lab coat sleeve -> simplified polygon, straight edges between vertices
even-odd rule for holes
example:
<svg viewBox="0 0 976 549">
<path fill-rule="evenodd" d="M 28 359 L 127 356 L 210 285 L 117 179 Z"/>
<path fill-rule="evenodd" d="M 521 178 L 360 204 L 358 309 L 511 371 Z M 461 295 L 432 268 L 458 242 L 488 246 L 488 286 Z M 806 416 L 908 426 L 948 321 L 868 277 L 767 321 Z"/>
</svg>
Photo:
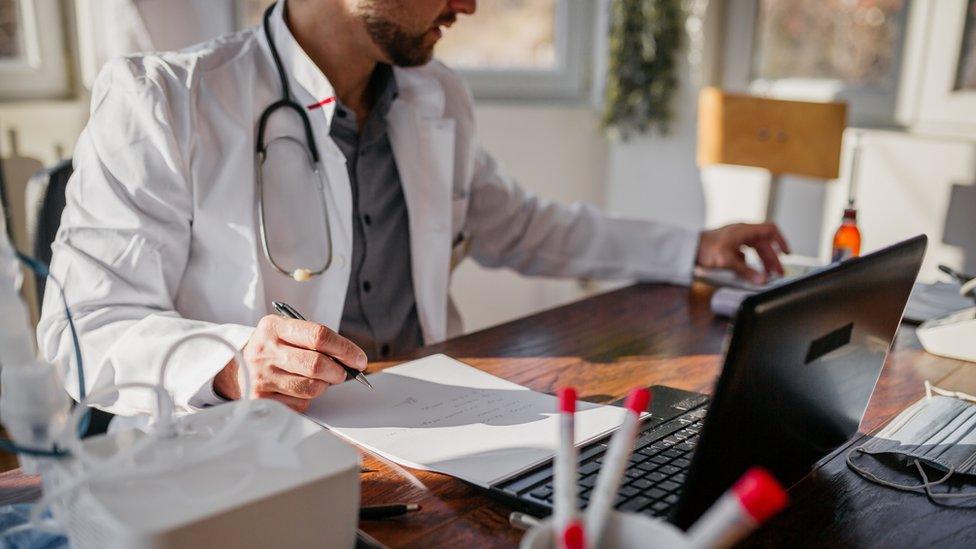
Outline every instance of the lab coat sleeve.
<svg viewBox="0 0 976 549">
<path fill-rule="evenodd" d="M 614 218 L 587 204 L 560 205 L 527 192 L 502 172 L 494 158 L 479 148 L 476 154 L 466 225 L 471 238 L 471 256 L 482 265 L 493 267 L 505 266 L 527 275 L 609 278 L 630 278 L 647 281 L 660 281 L 689 284 L 697 250 L 699 232 L 648 221 Z"/>
<path fill-rule="evenodd" d="M 212 333 L 223 337 L 240 350 L 254 329 L 248 326 L 205 322 L 181 317 L 175 310 L 174 300 L 189 257 L 193 207 L 188 162 L 192 150 L 193 130 L 188 88 L 155 57 L 113 60 L 100 74 L 93 89 L 91 118 L 76 146 L 73 176 L 67 188 L 66 207 L 53 249 L 52 274 L 62 281 L 80 335 L 87 392 L 112 384 L 137 381 L 157 383 L 163 355 L 174 342 L 191 333 Z M 232 351 L 213 342 L 196 340 L 183 345 L 168 365 L 166 383 L 181 410 L 192 410 L 191 401 L 204 402 L 214 375 L 232 358 Z M 37 336 L 42 355 L 61 369 L 69 393 L 78 400 L 79 392 L 72 343 L 56 286 L 48 282 Z M 98 406 L 116 414 L 148 413 L 154 409 L 154 399 L 147 390 L 130 390 Z"/>
</svg>

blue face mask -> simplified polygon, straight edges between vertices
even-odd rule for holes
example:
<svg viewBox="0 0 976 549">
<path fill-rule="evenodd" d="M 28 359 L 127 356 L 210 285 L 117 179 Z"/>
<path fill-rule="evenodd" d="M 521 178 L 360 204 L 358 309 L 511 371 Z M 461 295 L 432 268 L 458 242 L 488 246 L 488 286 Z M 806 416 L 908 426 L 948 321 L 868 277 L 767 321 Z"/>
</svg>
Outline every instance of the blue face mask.
<svg viewBox="0 0 976 549">
<path fill-rule="evenodd" d="M 872 482 L 900 490 L 924 493 L 934 501 L 963 499 L 976 497 L 976 492 L 955 492 L 951 493 L 935 492 L 932 488 L 947 481 L 954 475 L 976 476 L 976 405 L 966 401 L 973 398 L 968 395 L 940 390 L 926 384 L 927 396 L 907 408 L 864 444 L 851 450 L 847 455 L 847 465 L 859 475 Z M 867 465 L 867 456 L 877 456 L 890 455 L 907 465 L 915 467 L 923 483 L 915 485 L 902 484 L 882 478 Z M 923 465 L 945 473 L 940 479 L 930 480 Z"/>
</svg>

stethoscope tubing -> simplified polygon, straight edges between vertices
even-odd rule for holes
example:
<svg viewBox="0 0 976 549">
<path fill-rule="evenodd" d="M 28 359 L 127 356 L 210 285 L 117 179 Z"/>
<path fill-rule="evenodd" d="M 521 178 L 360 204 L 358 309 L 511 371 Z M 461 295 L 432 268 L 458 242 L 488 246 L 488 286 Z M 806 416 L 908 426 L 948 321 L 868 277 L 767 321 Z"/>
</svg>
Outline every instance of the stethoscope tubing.
<svg viewBox="0 0 976 549">
<path fill-rule="evenodd" d="M 276 4 L 272 3 L 265 11 L 262 23 L 263 28 L 281 85 L 282 98 L 267 107 L 260 116 L 255 144 L 256 161 L 255 165 L 257 202 L 257 211 L 262 249 L 266 258 L 275 270 L 298 281 L 303 281 L 322 274 L 332 265 L 333 253 L 331 237 L 331 226 L 320 167 L 321 161 L 309 118 L 303 107 L 291 99 L 290 86 L 271 32 L 270 17 Z M 296 112 L 302 122 L 306 142 L 304 143 L 293 137 L 285 136 L 277 138 L 293 142 L 306 151 L 311 168 L 319 187 L 318 192 L 321 201 L 327 247 L 327 255 L 323 265 L 315 270 L 300 267 L 292 270 L 282 267 L 274 258 L 269 244 L 264 203 L 264 189 L 263 166 L 268 156 L 268 148 L 271 142 L 265 143 L 265 132 L 270 116 L 280 109 L 287 109 Z"/>
</svg>

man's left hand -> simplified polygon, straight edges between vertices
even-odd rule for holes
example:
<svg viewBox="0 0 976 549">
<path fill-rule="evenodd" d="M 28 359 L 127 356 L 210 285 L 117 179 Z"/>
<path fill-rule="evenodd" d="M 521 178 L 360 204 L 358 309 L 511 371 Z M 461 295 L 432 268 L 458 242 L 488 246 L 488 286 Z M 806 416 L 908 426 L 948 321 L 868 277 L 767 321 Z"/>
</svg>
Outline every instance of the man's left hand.
<svg viewBox="0 0 976 549">
<path fill-rule="evenodd" d="M 789 246 L 776 225 L 771 223 L 760 224 L 734 224 L 701 233 L 696 260 L 696 264 L 702 267 L 731 269 L 740 277 L 758 285 L 764 284 L 770 274 L 783 275 L 783 268 L 778 257 L 779 253 L 790 253 Z M 755 249 L 764 266 L 765 273 L 754 270 L 747 265 L 742 247 L 746 245 Z"/>
</svg>

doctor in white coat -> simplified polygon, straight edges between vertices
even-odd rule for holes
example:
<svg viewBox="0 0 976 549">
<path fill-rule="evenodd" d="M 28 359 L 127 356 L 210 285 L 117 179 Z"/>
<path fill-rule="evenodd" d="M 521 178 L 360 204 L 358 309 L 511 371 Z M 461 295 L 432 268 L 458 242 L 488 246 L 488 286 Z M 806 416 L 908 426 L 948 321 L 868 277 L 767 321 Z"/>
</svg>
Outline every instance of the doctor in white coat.
<svg viewBox="0 0 976 549">
<path fill-rule="evenodd" d="M 156 379 L 164 351 L 179 338 L 195 332 L 217 333 L 242 349 L 252 369 L 254 396 L 277 399 L 298 410 L 346 376 L 339 363 L 363 370 L 369 357 L 389 355 L 389 348 L 370 329 L 391 317 L 378 318 L 377 311 L 406 310 L 401 324 L 415 325 L 399 343 L 430 344 L 459 333 L 461 325 L 448 293 L 451 268 L 467 254 L 485 266 L 506 266 L 528 275 L 611 277 L 688 283 L 694 265 L 731 268 L 758 282 L 765 277 L 744 264 L 741 247 L 755 247 L 769 272 L 782 271 L 776 256 L 788 246 L 773 225 L 737 225 L 700 233 L 649 222 L 611 218 L 588 205 L 561 206 L 529 194 L 508 177 L 476 139 L 471 95 L 455 72 L 431 59 L 436 41 L 458 15 L 475 13 L 474 0 L 280 0 L 260 27 L 225 36 L 181 52 L 137 55 L 112 61 L 101 72 L 93 89 L 91 118 L 76 147 L 74 173 L 54 251 L 51 271 L 63 280 L 81 337 L 89 390 L 108 384 Z M 179 349 L 169 366 L 166 382 L 181 409 L 189 410 L 240 397 L 237 366 L 225 348 L 196 340 Z M 37 334 L 45 358 L 73 371 L 71 340 L 54 291 L 48 291 Z M 287 107 L 270 115 L 263 133 L 269 156 L 263 164 L 256 159 L 260 116 L 285 95 L 302 107 L 312 135 L 307 135 L 298 114 Z M 153 408 L 152 396 L 133 391 L 106 408 L 117 414 L 145 413 Z M 272 315 L 271 300 L 289 301 L 315 322 L 288 320 Z M 394 213 L 383 235 L 370 232 L 389 220 L 368 217 L 377 188 L 390 191 L 375 200 Z M 301 282 L 278 271 L 269 257 L 300 279 L 327 262 L 324 272 Z M 267 254 L 258 215 L 260 202 L 265 208 Z M 69 392 L 77 398 L 76 375 L 65 372 Z M 309 147 L 318 155 L 318 174 L 311 169 Z M 257 172 L 263 174 L 264 193 L 257 192 Z M 386 271 L 406 273 L 385 281 Z M 364 271 L 379 279 L 364 280 Z"/>
</svg>

